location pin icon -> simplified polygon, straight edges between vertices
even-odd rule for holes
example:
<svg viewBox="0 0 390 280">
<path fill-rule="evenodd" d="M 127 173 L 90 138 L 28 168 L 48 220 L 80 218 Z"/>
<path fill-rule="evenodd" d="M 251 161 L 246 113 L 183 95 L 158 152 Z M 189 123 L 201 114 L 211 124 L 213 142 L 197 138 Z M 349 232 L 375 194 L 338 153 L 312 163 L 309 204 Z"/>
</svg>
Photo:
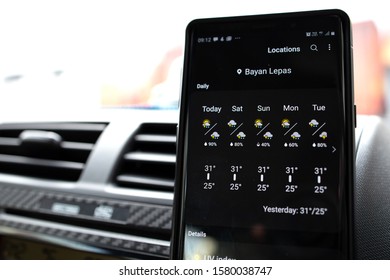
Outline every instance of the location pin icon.
<svg viewBox="0 0 390 280">
<path fill-rule="evenodd" d="M 241 69 L 237 69 L 237 74 L 241 75 L 240 74 L 242 73 L 242 70 Z"/>
</svg>

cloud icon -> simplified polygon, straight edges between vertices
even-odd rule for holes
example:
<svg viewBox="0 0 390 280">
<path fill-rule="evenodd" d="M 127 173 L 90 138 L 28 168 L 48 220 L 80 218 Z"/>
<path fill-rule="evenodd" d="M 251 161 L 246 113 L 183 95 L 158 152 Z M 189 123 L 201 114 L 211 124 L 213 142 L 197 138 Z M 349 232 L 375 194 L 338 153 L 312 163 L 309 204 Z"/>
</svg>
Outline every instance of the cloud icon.
<svg viewBox="0 0 390 280">
<path fill-rule="evenodd" d="M 301 135 L 297 132 L 295 132 L 291 135 L 291 139 L 292 137 L 295 141 L 296 140 L 300 139 Z"/>
<path fill-rule="evenodd" d="M 211 134 L 211 138 L 213 139 L 217 139 L 221 136 L 217 133 L 219 132 L 214 132 Z"/>
<path fill-rule="evenodd" d="M 234 120 L 230 120 L 228 123 L 228 126 L 231 127 L 235 127 L 237 124 Z"/>
<path fill-rule="evenodd" d="M 309 125 L 312 127 L 317 127 L 319 124 L 317 120 L 313 119 L 309 122 Z"/>
<path fill-rule="evenodd" d="M 319 136 L 320 138 L 325 139 L 327 138 L 327 132 L 323 131 L 325 132 L 322 132 Z"/>
<path fill-rule="evenodd" d="M 269 132 L 267 132 L 262 136 L 266 139 L 272 139 L 273 138 L 273 134 Z"/>
<path fill-rule="evenodd" d="M 242 132 L 240 132 L 237 134 L 237 138 L 240 139 L 245 139 L 246 135 Z"/>
</svg>

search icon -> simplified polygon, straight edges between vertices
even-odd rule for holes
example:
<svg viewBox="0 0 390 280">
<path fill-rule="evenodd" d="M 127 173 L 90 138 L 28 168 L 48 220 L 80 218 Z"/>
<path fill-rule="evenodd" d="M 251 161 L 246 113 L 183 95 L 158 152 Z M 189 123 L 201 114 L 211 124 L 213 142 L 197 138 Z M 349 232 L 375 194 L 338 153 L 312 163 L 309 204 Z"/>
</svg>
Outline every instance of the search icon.
<svg viewBox="0 0 390 280">
<path fill-rule="evenodd" d="M 318 49 L 316 44 L 312 44 L 310 47 L 310 50 L 315 51 L 319 52 L 318 51 Z"/>
</svg>

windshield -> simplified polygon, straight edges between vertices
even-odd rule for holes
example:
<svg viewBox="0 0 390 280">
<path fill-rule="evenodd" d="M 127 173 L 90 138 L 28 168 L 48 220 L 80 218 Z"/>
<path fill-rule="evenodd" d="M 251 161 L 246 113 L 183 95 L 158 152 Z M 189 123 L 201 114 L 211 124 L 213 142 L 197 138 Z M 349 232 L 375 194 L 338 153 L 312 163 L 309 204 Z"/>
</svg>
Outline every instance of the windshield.
<svg viewBox="0 0 390 280">
<path fill-rule="evenodd" d="M 38 115 L 56 117 L 76 112 L 86 113 L 107 108 L 129 108 L 133 107 L 165 109 L 177 108 L 179 96 L 185 27 L 190 21 L 196 18 L 259 14 L 318 9 L 340 8 L 348 13 L 354 25 L 355 94 L 359 114 L 384 114 L 386 105 L 386 70 L 390 64 L 390 46 L 389 42 L 390 21 L 384 1 L 325 1 L 321 3 L 312 1 L 253 1 L 249 0 L 233 1 L 207 1 L 203 0 L 189 1 L 166 0 L 162 1 L 112 1 L 0 1 L 0 122 L 22 116 L 26 118 Z"/>
</svg>

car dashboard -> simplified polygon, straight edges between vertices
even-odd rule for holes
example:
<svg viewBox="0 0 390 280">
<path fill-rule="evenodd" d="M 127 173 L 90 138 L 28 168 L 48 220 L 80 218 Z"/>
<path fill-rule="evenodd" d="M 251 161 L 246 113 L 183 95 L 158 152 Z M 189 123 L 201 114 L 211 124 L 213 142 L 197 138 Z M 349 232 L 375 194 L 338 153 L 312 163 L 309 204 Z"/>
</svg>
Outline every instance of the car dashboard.
<svg viewBox="0 0 390 280">
<path fill-rule="evenodd" d="M 52 258 L 84 258 L 93 254 L 94 258 L 164 259 L 169 258 L 169 244 L 171 224 L 174 176 L 176 132 L 177 123 L 175 117 L 156 117 L 154 122 L 147 121 L 157 112 L 137 110 L 127 115 L 129 119 L 106 122 L 49 122 L 1 124 L 0 129 L 0 229 L 1 237 L 0 241 L 2 258 L 34 258 L 41 256 L 39 252 L 50 250 Z M 68 254 L 62 255 L 65 249 L 80 252 L 76 255 Z M 164 115 L 175 116 L 176 112 L 160 113 Z M 35 248 L 35 256 L 28 248 Z"/>
<path fill-rule="evenodd" d="M 115 117 L 90 121 L 12 122 L 0 124 L 0 259 L 169 259 L 172 210 L 175 167 L 176 134 L 178 115 L 176 110 L 147 110 L 129 109 Z M 356 187 L 354 193 L 354 244 L 355 258 L 364 259 L 390 258 L 390 252 L 389 223 L 388 225 L 390 195 L 388 189 L 390 161 L 388 157 L 390 129 L 382 118 L 373 116 L 359 116 L 356 132 Z"/>
</svg>

